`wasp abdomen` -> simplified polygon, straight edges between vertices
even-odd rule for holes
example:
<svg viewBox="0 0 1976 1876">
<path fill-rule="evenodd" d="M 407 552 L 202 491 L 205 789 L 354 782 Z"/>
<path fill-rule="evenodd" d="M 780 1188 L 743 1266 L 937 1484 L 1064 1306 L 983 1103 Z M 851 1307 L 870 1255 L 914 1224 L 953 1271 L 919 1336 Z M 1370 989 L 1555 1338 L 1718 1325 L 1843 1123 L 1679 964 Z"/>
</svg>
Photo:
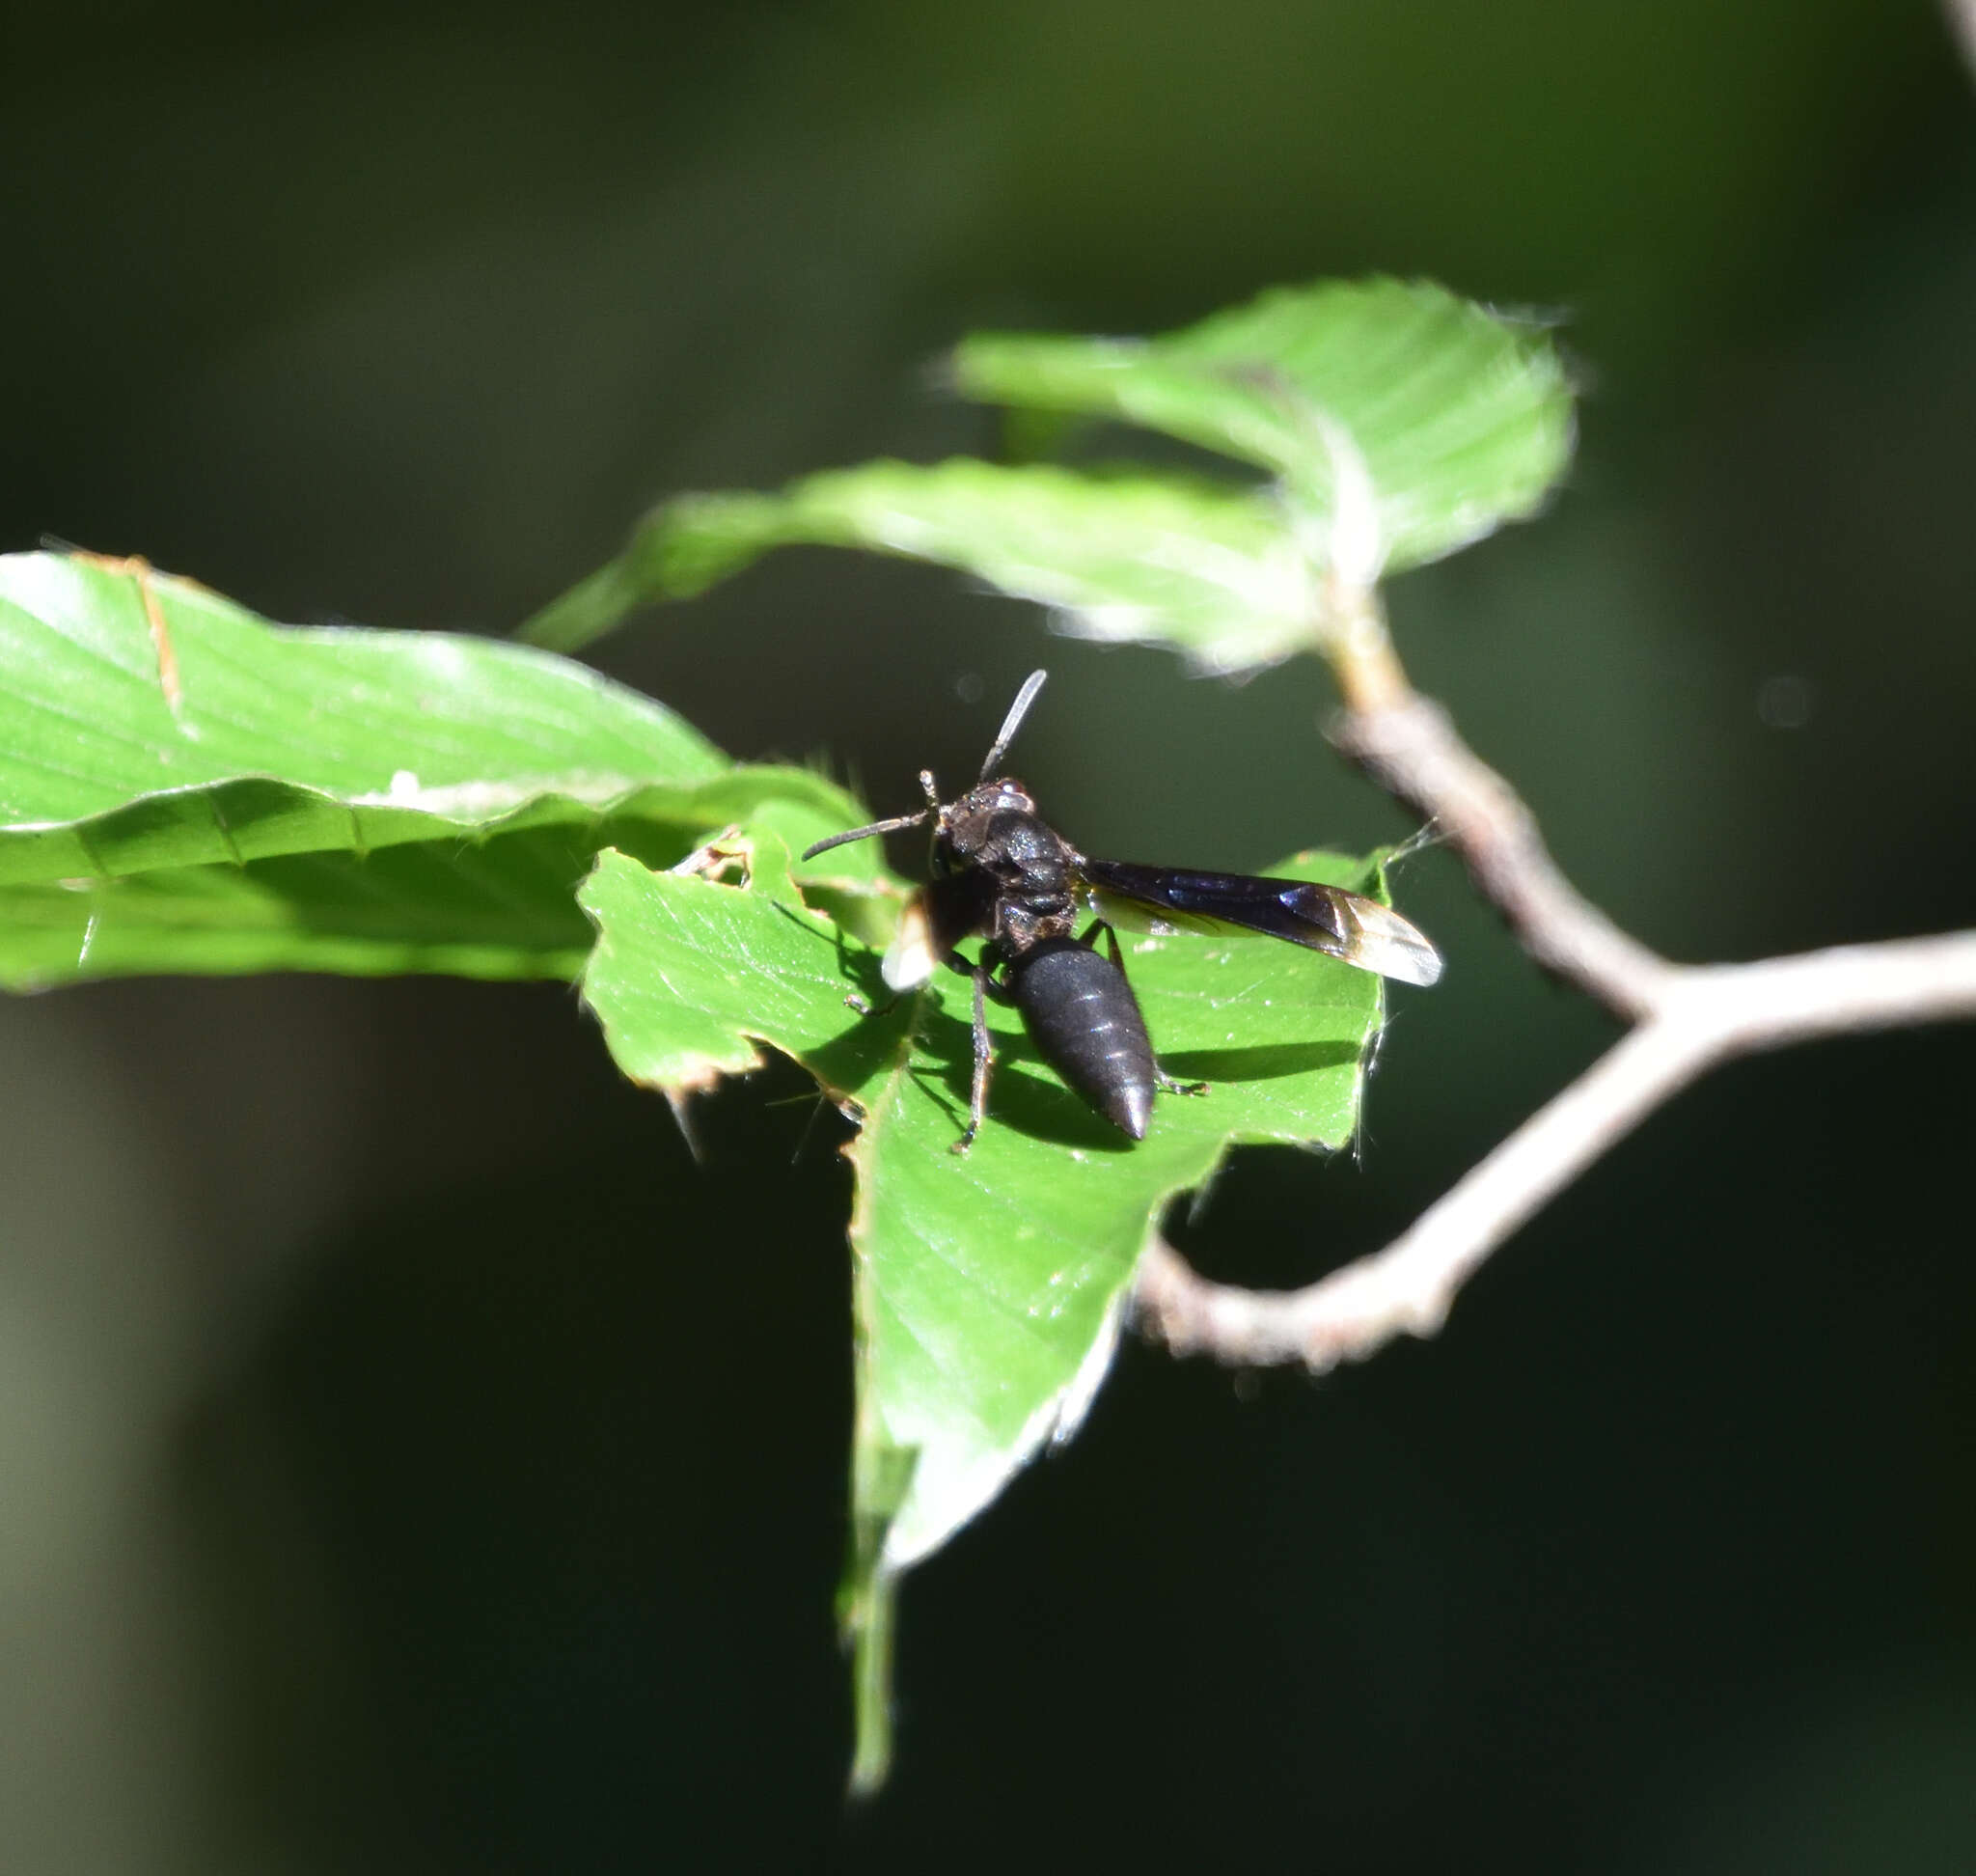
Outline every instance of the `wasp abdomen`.
<svg viewBox="0 0 1976 1876">
<path fill-rule="evenodd" d="M 1053 939 L 1034 946 L 1013 962 L 1013 993 L 1028 1033 L 1048 1063 L 1065 1083 L 1136 1141 L 1145 1137 L 1158 1073 L 1142 1014 L 1123 973 L 1106 957 L 1069 939 Z"/>
</svg>

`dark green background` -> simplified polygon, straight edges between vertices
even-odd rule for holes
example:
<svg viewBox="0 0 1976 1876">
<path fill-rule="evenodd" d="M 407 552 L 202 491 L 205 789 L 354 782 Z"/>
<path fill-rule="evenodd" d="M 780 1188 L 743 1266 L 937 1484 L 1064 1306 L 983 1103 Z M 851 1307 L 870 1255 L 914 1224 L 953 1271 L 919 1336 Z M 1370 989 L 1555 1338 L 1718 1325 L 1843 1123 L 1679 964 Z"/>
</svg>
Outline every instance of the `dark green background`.
<svg viewBox="0 0 1976 1876">
<path fill-rule="evenodd" d="M 840 1808 L 848 1702 L 830 1626 L 849 1411 L 844 1172 L 788 1072 L 712 1100 L 696 1169 L 657 1099 L 620 1087 L 567 990 L 298 979 L 99 986 L 0 1007 L 0 1812 L 10 1870 L 575 1872 L 671 1867 L 1060 1867 L 1960 1871 L 1976 1862 L 1976 1273 L 1965 1195 L 1976 1055 L 1968 1028 L 1841 1042 L 1728 1069 L 1655 1120 L 1514 1241 L 1442 1336 L 1314 1386 L 1127 1352 L 1088 1428 L 907 1586 L 895 1784 L 863 1814 Z M 1579 464 L 1549 517 L 1395 585 L 1395 629 L 1416 676 L 1531 797 L 1574 877 L 1643 937 L 1682 956 L 1736 956 L 1976 922 L 1976 102 L 1937 14 L 1907 0 L 1691 0 L 1643 7 L 1140 0 L 640 9 L 130 5 L 0 12 L 9 107 L 0 121 L 0 543 L 140 551 L 283 619 L 504 630 L 614 549 L 641 505 L 680 485 L 756 484 L 867 455 L 993 447 L 990 420 L 935 396 L 923 363 L 971 324 L 1148 331 L 1284 280 L 1384 269 L 1564 314 L 1585 397 Z M 1321 673 L 1196 684 L 1165 656 L 1044 641 L 1034 615 L 924 568 L 791 554 L 599 649 L 741 756 L 829 754 L 897 812 L 921 762 L 965 774 L 1024 669 L 1053 667 L 1023 765 L 1067 833 L 1094 850 L 1226 868 L 1406 831 L 1317 741 Z M 1604 1020 L 1534 976 L 1438 854 L 1402 875 L 1401 899 L 1449 954 L 1442 988 L 1400 995 L 1358 1160 L 1245 1157 L 1178 1236 L 1216 1272 L 1290 1283 L 1382 1241 L 1606 1042 Z"/>
</svg>

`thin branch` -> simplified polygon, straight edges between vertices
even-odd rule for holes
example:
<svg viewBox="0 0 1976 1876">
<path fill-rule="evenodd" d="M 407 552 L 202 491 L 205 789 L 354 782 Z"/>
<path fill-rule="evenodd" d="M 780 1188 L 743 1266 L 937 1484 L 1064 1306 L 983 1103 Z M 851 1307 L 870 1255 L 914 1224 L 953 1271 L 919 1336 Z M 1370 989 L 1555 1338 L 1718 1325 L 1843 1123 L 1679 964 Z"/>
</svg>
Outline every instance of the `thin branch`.
<svg viewBox="0 0 1976 1876">
<path fill-rule="evenodd" d="M 1239 1366 L 1300 1362 L 1316 1372 L 1368 1355 L 1398 1335 L 1432 1336 L 1441 1326 L 1461 1286 L 1501 1242 L 1658 1106 L 1721 1061 L 1819 1036 L 1976 1015 L 1976 931 L 1852 947 L 1736 965 L 1678 967 L 1637 943 L 1576 892 L 1549 855 L 1529 808 L 1462 742 L 1444 709 L 1411 690 L 1370 593 L 1348 605 L 1334 602 L 1324 643 L 1348 706 L 1330 732 L 1333 743 L 1395 796 L 1434 821 L 1466 861 L 1472 880 L 1539 964 L 1636 1025 L 1630 1034 L 1499 1145 L 1386 1248 L 1294 1292 L 1254 1292 L 1202 1280 L 1169 1245 L 1156 1241 L 1140 1261 L 1133 1297 L 1139 1325 L 1179 1353 L 1201 1352 Z"/>
<path fill-rule="evenodd" d="M 1298 1362 L 1316 1371 L 1366 1356 L 1400 1334 L 1429 1337 L 1440 1329 L 1460 1287 L 1498 1244 L 1655 1108 L 1722 1059 L 1836 1034 L 1976 1015 L 1976 931 L 1820 952 L 1756 963 L 1680 970 L 1657 1015 L 1643 1023 L 1482 1161 L 1388 1247 L 1294 1293 L 1249 1291 L 1202 1280 L 1170 1247 L 1158 1242 L 1141 1261 L 1135 1297 L 1141 1324 L 1179 1353 L 1203 1352 L 1245 1366 Z"/>
<path fill-rule="evenodd" d="M 1675 967 L 1618 928 L 1571 886 L 1551 859 L 1530 811 L 1505 781 L 1474 756 L 1457 734 L 1444 708 L 1411 691 L 1403 700 L 1377 710 L 1344 712 L 1329 731 L 1331 742 L 1391 794 L 1435 822 L 1464 859 L 1480 893 L 1500 910 L 1524 947 L 1542 967 L 1591 994 L 1620 1015 L 1635 1020 L 1653 1009 Z"/>
</svg>

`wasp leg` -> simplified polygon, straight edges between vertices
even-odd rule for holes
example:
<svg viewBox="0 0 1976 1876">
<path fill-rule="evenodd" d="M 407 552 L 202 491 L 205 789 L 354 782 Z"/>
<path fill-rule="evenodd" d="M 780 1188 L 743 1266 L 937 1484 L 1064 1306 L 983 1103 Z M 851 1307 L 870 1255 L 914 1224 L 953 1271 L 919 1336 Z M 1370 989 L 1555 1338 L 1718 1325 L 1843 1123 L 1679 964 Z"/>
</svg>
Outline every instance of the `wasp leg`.
<svg viewBox="0 0 1976 1876">
<path fill-rule="evenodd" d="M 1122 953 L 1115 930 L 1109 923 L 1101 919 L 1095 919 L 1077 941 L 1087 949 L 1095 949 L 1094 941 L 1098 933 L 1103 932 L 1110 960 L 1122 978 L 1126 978 Z M 1166 1074 L 1155 1061 L 1154 1066 L 1159 1086 L 1164 1092 L 1194 1096 L 1206 1094 L 1210 1085 L 1205 1082 L 1184 1083 Z"/>
<path fill-rule="evenodd" d="M 1003 982 L 998 982 L 994 974 L 997 970 L 1006 971 L 1008 961 L 991 947 L 984 947 L 980 963 L 978 967 L 957 952 L 949 953 L 943 961 L 945 966 L 958 975 L 973 980 L 979 977 L 985 977 L 985 995 L 1002 1007 L 1013 1007 L 1016 1000 L 1012 989 Z"/>
<path fill-rule="evenodd" d="M 984 964 L 974 968 L 973 1032 L 974 1062 L 969 1123 L 962 1135 L 949 1149 L 957 1154 L 965 1154 L 971 1147 L 984 1118 L 994 1056 L 985 1012 L 989 967 Z"/>
</svg>

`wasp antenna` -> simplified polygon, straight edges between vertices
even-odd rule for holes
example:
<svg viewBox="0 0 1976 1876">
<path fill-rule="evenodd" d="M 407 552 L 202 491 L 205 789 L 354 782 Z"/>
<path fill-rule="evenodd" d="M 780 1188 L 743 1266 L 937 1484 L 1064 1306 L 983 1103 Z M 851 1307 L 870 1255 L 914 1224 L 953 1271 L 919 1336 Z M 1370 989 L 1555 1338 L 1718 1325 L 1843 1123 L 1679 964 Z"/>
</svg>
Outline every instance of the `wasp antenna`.
<svg viewBox="0 0 1976 1876">
<path fill-rule="evenodd" d="M 919 825 L 927 819 L 927 810 L 913 814 L 886 819 L 826 838 L 806 848 L 799 861 L 806 862 L 828 850 L 846 843 Z"/>
<path fill-rule="evenodd" d="M 1018 731 L 1034 699 L 1047 677 L 1047 670 L 1039 669 L 1030 674 L 1019 691 L 982 765 L 979 780 L 985 782 L 992 778 L 1008 746 Z"/>
</svg>

